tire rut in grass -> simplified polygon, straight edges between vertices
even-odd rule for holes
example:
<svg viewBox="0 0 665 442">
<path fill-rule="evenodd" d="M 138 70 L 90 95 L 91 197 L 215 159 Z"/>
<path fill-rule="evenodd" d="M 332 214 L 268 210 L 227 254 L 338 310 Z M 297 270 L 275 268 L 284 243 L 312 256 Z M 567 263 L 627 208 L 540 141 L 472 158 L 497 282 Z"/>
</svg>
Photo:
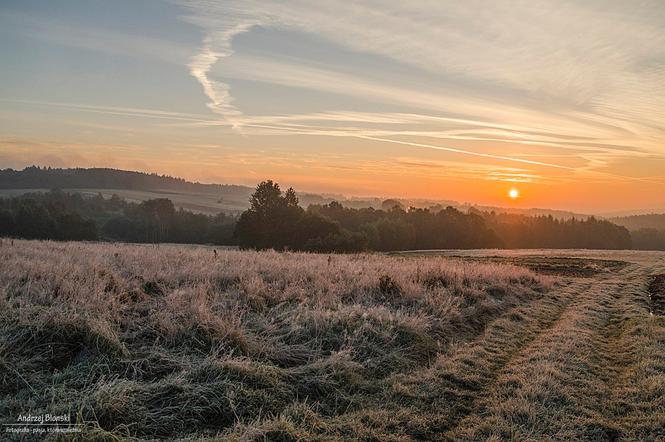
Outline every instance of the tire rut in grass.
<svg viewBox="0 0 665 442">
<path fill-rule="evenodd" d="M 534 302 L 514 308 L 489 324 L 483 333 L 473 341 L 460 347 L 450 354 L 442 357 L 429 369 L 416 371 L 408 374 L 395 376 L 392 384 L 394 395 L 392 399 L 402 404 L 407 403 L 411 406 L 433 414 L 426 424 L 426 428 L 418 428 L 413 431 L 420 437 L 438 437 L 474 410 L 474 403 L 495 381 L 498 374 L 523 348 L 553 327 L 575 299 L 576 294 L 590 289 L 590 283 L 586 281 L 576 281 L 552 291 Z"/>
<path fill-rule="evenodd" d="M 651 308 L 651 312 L 655 315 L 665 315 L 665 274 L 658 274 L 652 276 L 648 288 L 650 300 Z"/>
<path fill-rule="evenodd" d="M 476 440 L 490 437 L 507 438 L 537 438 L 604 440 L 615 440 L 621 436 L 622 428 L 614 423 L 613 406 L 607 402 L 612 396 L 612 385 L 616 383 L 627 366 L 634 362 L 634 357 L 622 338 L 625 311 L 631 311 L 632 300 L 625 297 L 626 291 L 635 285 L 634 268 L 616 276 L 596 281 L 590 290 L 581 293 L 547 334 L 541 334 L 527 345 L 503 369 L 494 385 L 477 401 L 475 409 L 448 436 L 457 440 Z"/>
<path fill-rule="evenodd" d="M 606 418 L 614 422 L 621 430 L 621 440 L 665 440 L 665 396 L 665 356 L 662 350 L 665 346 L 665 317 L 651 314 L 651 293 L 653 278 L 647 272 L 634 279 L 634 282 L 626 291 L 626 296 L 616 333 L 608 335 L 607 352 L 615 372 L 607 399 Z"/>
</svg>

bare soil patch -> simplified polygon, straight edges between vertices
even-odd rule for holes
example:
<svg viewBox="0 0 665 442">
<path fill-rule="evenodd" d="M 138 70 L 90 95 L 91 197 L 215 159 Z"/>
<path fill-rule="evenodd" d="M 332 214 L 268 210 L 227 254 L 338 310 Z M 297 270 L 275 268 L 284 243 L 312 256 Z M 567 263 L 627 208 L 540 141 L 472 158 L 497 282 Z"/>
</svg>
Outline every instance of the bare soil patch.
<svg viewBox="0 0 665 442">
<path fill-rule="evenodd" d="M 650 296 L 652 313 L 655 315 L 665 315 L 665 274 L 659 274 L 653 276 L 648 288 Z"/>
<path fill-rule="evenodd" d="M 539 274 L 579 277 L 591 277 L 599 274 L 612 272 L 623 269 L 628 263 L 624 261 L 584 258 L 560 257 L 528 256 L 516 256 L 512 257 L 500 256 L 475 257 L 461 256 L 450 256 L 450 258 L 482 263 L 493 263 L 508 264 L 525 267 Z"/>
</svg>

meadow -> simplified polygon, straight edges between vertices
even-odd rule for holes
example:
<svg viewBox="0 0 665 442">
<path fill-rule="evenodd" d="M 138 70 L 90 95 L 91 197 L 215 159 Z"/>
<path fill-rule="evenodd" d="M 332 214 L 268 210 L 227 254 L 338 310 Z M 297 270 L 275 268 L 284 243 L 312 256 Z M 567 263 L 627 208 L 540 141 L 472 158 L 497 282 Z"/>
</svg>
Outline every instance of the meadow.
<svg viewBox="0 0 665 442">
<path fill-rule="evenodd" d="M 475 256 L 353 254 L 343 255 L 241 251 L 195 247 L 5 240 L 0 247 L 0 423 L 12 423 L 20 413 L 67 415 L 80 424 L 79 440 L 354 440 L 654 440 L 665 437 L 665 322 L 660 306 L 665 261 L 663 253 L 603 252 L 603 260 L 589 252 L 570 253 L 566 265 L 595 271 L 556 272 L 562 261 L 546 261 L 546 271 L 508 252 L 484 261 Z"/>
</svg>

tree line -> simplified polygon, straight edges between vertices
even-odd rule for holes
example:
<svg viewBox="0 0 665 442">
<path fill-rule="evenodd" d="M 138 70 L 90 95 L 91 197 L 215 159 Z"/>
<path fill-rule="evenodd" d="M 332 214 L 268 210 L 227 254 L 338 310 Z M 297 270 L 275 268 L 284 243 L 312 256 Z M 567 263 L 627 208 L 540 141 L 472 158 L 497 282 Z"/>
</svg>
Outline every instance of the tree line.
<svg viewBox="0 0 665 442">
<path fill-rule="evenodd" d="M 665 229 L 643 228 L 631 232 L 633 248 L 639 250 L 665 250 Z"/>
<path fill-rule="evenodd" d="M 394 201 L 387 200 L 382 209 L 346 207 L 338 202 L 301 207 L 296 193 L 292 188 L 283 192 L 277 183 L 265 181 L 259 184 L 250 198 L 250 208 L 237 217 L 221 214 L 213 216 L 177 209 L 169 199 L 154 199 L 138 203 L 125 201 L 116 195 L 106 199 L 100 194 L 89 196 L 55 190 L 45 193 L 32 193 L 0 200 L 0 236 L 63 240 L 101 240 L 154 243 L 162 242 L 237 245 L 244 248 L 330 252 L 386 251 L 425 249 L 518 248 L 665 249 L 665 232 L 647 228 L 631 233 L 625 228 L 597 218 L 560 220 L 550 216 L 529 216 L 472 210 L 465 212 L 449 207 L 441 209 L 405 208 Z"/>
<path fill-rule="evenodd" d="M 348 208 L 337 202 L 321 205 L 311 205 L 305 210 L 299 206 L 296 194 L 292 188 L 283 193 L 276 182 L 266 181 L 259 184 L 250 201 L 250 208 L 241 215 L 236 226 L 236 239 L 241 247 L 263 249 L 267 248 L 318 251 L 352 252 L 366 250 L 380 251 L 461 248 L 569 248 L 630 249 L 632 244 L 630 232 L 625 228 L 597 218 L 561 220 L 548 216 L 530 216 L 473 211 L 465 213 L 451 207 L 436 211 L 419 208 L 405 209 L 398 204 L 379 210 L 372 208 Z"/>
<path fill-rule="evenodd" d="M 114 194 L 111 198 L 105 198 L 100 194 L 88 198 L 78 193 L 68 193 L 56 190 L 45 193 L 30 193 L 15 197 L 0 199 L 0 236 L 33 239 L 74 240 L 104 240 L 146 243 L 157 243 L 161 242 L 227 244 L 233 243 L 233 234 L 235 219 L 222 213 L 212 216 L 176 209 L 169 199 L 154 199 L 137 203 L 125 201 Z"/>
</svg>

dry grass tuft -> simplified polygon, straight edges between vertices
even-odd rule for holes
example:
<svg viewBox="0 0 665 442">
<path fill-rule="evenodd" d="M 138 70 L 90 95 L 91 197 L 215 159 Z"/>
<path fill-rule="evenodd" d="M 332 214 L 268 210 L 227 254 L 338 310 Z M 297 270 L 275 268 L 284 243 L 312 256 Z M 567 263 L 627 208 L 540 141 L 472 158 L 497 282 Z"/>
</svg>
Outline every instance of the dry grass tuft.
<svg viewBox="0 0 665 442">
<path fill-rule="evenodd" d="M 19 412 L 60 413 L 75 411 L 84 420 L 98 421 L 82 438 L 281 440 L 337 439 L 402 440 L 456 437 L 503 439 L 516 429 L 527 439 L 527 429 L 548 435 L 540 420 L 544 400 L 552 410 L 570 414 L 581 405 L 568 389 L 574 377 L 590 388 L 598 385 L 591 375 L 602 374 L 602 360 L 587 360 L 594 348 L 635 339 L 649 346 L 648 336 L 662 334 L 662 322 L 626 317 L 619 335 L 596 336 L 596 328 L 620 318 L 612 308 L 612 296 L 588 297 L 576 304 L 587 316 L 566 314 L 577 292 L 524 268 L 496 263 L 469 263 L 434 257 L 409 258 L 379 255 L 329 255 L 221 250 L 216 257 L 206 248 L 17 241 L 0 249 L 0 416 L 16 416 Z M 644 355 L 644 364 L 630 368 L 639 372 L 639 389 L 626 391 L 627 400 L 643 404 L 628 414 L 635 436 L 651 436 L 657 418 L 648 416 L 648 405 L 662 399 L 663 359 Z M 600 439 L 626 434 L 625 425 L 594 418 L 595 402 L 582 403 L 589 410 L 577 433 L 558 433 Z M 521 353 L 526 346 L 542 341 L 543 352 Z M 473 410 L 491 416 L 491 420 L 472 420 Z M 561 339 L 557 342 L 543 339 L 545 329 Z M 535 370 L 517 370 L 516 359 Z M 507 392 L 520 392 L 517 399 L 503 396 Z"/>
</svg>

